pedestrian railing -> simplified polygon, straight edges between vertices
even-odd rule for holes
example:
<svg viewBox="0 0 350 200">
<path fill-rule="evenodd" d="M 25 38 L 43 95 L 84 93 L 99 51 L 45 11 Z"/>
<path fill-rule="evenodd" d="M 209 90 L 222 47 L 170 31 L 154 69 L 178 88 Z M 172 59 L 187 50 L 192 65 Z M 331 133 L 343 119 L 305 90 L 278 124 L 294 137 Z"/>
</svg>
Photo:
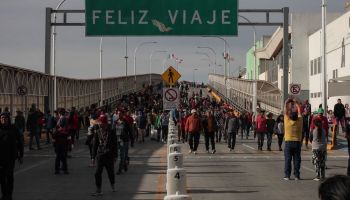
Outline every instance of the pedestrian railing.
<svg viewBox="0 0 350 200">
<path fill-rule="evenodd" d="M 167 194 L 164 198 L 164 200 L 189 200 L 193 199 L 187 194 L 186 186 L 187 188 L 186 179 L 186 171 L 183 166 L 184 157 L 182 150 L 183 144 L 178 142 L 178 129 L 171 117 L 170 116 L 169 122 L 168 139 L 167 143 L 168 147 L 167 148 L 168 152 L 167 159 L 168 157 L 167 168 L 167 177 L 166 186 Z"/>
</svg>

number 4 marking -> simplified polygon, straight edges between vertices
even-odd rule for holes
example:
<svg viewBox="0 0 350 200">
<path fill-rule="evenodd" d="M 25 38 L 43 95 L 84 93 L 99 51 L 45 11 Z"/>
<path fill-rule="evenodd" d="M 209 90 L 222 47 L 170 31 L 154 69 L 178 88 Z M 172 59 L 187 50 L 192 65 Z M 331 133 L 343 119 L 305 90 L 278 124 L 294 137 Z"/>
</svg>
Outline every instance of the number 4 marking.
<svg viewBox="0 0 350 200">
<path fill-rule="evenodd" d="M 177 177 L 178 181 L 180 179 L 180 175 L 178 171 L 175 176 L 176 179 Z"/>
</svg>

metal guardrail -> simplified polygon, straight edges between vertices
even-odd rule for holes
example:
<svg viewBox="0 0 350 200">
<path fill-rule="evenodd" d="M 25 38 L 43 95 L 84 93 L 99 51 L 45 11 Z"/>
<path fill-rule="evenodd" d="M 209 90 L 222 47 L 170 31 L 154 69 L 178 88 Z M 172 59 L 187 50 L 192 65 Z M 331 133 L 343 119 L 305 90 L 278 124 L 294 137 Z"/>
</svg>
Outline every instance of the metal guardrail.
<svg viewBox="0 0 350 200">
<path fill-rule="evenodd" d="M 212 90 L 216 91 L 219 96 L 224 100 L 229 103 L 238 111 L 252 111 L 253 89 L 253 80 L 248 80 L 236 78 L 228 78 L 225 82 L 225 77 L 221 75 L 209 74 L 209 86 Z M 258 88 L 258 92 L 257 96 L 258 104 L 260 108 L 278 115 L 282 112 L 282 94 L 280 90 L 274 85 L 268 82 L 259 80 L 257 82 Z"/>
<path fill-rule="evenodd" d="M 24 111 L 26 115 L 32 103 L 35 104 L 41 111 L 45 111 L 45 101 L 51 102 L 53 86 L 53 78 L 55 77 L 43 73 L 4 64 L 0 64 L 0 109 L 4 110 L 7 106 L 13 116 L 16 110 Z M 100 79 L 76 79 L 61 77 L 57 77 L 57 97 L 58 107 L 66 108 L 75 107 L 78 109 L 87 107 L 100 101 Z M 119 99 L 122 95 L 134 92 L 134 85 L 137 84 L 136 91 L 142 90 L 143 85 L 148 85 L 149 81 L 149 74 L 137 75 L 137 82 L 134 84 L 134 77 L 135 76 L 106 78 L 104 79 L 104 105 L 112 103 Z M 161 76 L 158 74 L 152 74 L 152 81 L 155 85 L 161 82 Z M 27 94 L 23 96 L 18 95 L 17 90 L 20 86 L 24 86 L 27 90 Z"/>
</svg>

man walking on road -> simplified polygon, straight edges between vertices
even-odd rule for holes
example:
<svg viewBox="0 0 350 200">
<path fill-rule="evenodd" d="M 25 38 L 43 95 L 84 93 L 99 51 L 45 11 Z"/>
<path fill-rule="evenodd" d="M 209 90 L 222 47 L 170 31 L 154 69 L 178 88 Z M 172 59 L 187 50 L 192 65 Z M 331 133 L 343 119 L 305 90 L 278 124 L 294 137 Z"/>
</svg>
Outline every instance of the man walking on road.
<svg viewBox="0 0 350 200">
<path fill-rule="evenodd" d="M 56 155 L 55 164 L 55 174 L 59 174 L 61 169 L 63 170 L 64 174 L 69 174 L 67 164 L 67 156 L 69 147 L 71 144 L 71 136 L 69 135 L 68 128 L 68 124 L 67 120 L 65 116 L 65 109 L 61 108 L 59 112 L 59 118 L 57 122 L 56 129 L 56 130 L 53 135 L 53 141 Z M 61 162 L 62 163 L 62 167 L 60 167 Z"/>
<path fill-rule="evenodd" d="M 30 134 L 29 148 L 30 150 L 34 150 L 34 148 L 32 148 L 33 138 L 34 136 L 37 144 L 37 149 L 40 150 L 41 150 L 40 143 L 40 137 L 39 139 L 41 132 L 40 134 L 39 119 L 39 115 L 40 115 L 36 108 L 34 104 L 33 104 L 29 112 L 28 118 L 27 121 L 27 130 L 29 130 Z"/>
<path fill-rule="evenodd" d="M 14 172 L 15 162 L 17 158 L 20 164 L 21 164 L 23 160 L 23 141 L 17 128 L 10 123 L 10 116 L 6 113 L 2 113 L 0 116 L 0 182 L 2 194 L 1 200 L 12 200 L 12 196 L 14 185 Z"/>
<path fill-rule="evenodd" d="M 291 162 L 293 158 L 294 165 L 294 172 L 295 180 L 300 180 L 301 153 L 301 149 L 302 129 L 303 119 L 301 113 L 301 109 L 299 103 L 294 99 L 288 99 L 285 103 L 285 109 L 284 107 L 285 114 L 284 118 L 285 138 L 285 148 L 284 152 L 285 160 L 285 173 L 284 180 L 290 180 L 291 170 Z"/>
<path fill-rule="evenodd" d="M 334 115 L 336 120 L 337 130 L 336 128 L 337 132 L 335 134 L 335 139 L 334 144 L 336 145 L 337 143 L 337 139 L 336 141 L 337 135 L 338 133 L 339 135 L 339 131 L 340 125 L 342 128 L 343 133 L 345 131 L 344 126 L 345 112 L 345 108 L 341 101 L 341 99 L 338 99 L 337 102 L 334 107 Z"/>
<path fill-rule="evenodd" d="M 96 192 L 91 195 L 94 196 L 98 196 L 102 195 L 102 174 L 103 168 L 106 168 L 110 182 L 113 193 L 115 190 L 115 184 L 114 163 L 116 162 L 117 154 L 117 141 L 116 134 L 113 132 L 111 130 L 107 123 L 104 123 L 100 116 L 99 123 L 93 127 L 94 134 L 93 153 L 93 158 L 97 158 L 97 166 L 95 174 Z"/>
<path fill-rule="evenodd" d="M 189 135 L 189 139 L 190 153 L 192 153 L 192 151 L 195 155 L 199 144 L 200 135 L 201 125 L 201 121 L 199 116 L 198 115 L 196 110 L 192 108 L 191 112 L 191 116 L 189 116 L 186 122 L 185 130 Z"/>
<path fill-rule="evenodd" d="M 275 120 L 273 118 L 273 114 L 271 113 L 270 112 L 267 116 L 268 118 L 266 122 L 267 126 L 267 150 L 270 151 L 271 151 L 272 140 L 275 124 Z"/>
<path fill-rule="evenodd" d="M 229 151 L 230 151 L 234 150 L 236 142 L 236 138 L 237 132 L 239 128 L 239 119 L 235 116 L 236 115 L 232 112 L 228 114 L 228 116 L 225 121 L 225 126 L 224 124 L 225 129 L 224 129 L 228 136 L 228 145 Z"/>
<path fill-rule="evenodd" d="M 214 140 L 216 129 L 217 131 L 217 125 L 213 115 L 212 115 L 210 111 L 209 110 L 206 114 L 206 116 L 203 121 L 203 128 L 205 135 L 205 144 L 207 153 L 209 153 L 209 139 L 212 147 L 212 154 L 214 154 L 216 153 L 215 146 L 215 140 Z"/>
</svg>

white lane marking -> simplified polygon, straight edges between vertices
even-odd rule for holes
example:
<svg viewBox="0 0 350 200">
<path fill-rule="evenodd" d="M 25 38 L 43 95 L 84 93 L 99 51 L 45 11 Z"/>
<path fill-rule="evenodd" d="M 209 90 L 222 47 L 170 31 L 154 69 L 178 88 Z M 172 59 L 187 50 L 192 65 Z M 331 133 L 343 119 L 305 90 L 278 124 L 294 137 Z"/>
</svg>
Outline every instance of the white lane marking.
<svg viewBox="0 0 350 200">
<path fill-rule="evenodd" d="M 302 166 L 302 168 L 306 170 L 311 172 L 315 172 L 315 170 L 305 166 Z"/>
<path fill-rule="evenodd" d="M 257 150 L 255 148 L 245 144 L 241 144 L 244 146 L 253 150 Z"/>
<path fill-rule="evenodd" d="M 41 161 L 38 163 L 34 165 L 32 165 L 28 167 L 21 169 L 15 172 L 14 175 L 18 175 L 19 174 L 30 170 L 39 166 L 47 163 L 52 161 L 54 159 L 50 159 L 42 161 Z"/>
</svg>

